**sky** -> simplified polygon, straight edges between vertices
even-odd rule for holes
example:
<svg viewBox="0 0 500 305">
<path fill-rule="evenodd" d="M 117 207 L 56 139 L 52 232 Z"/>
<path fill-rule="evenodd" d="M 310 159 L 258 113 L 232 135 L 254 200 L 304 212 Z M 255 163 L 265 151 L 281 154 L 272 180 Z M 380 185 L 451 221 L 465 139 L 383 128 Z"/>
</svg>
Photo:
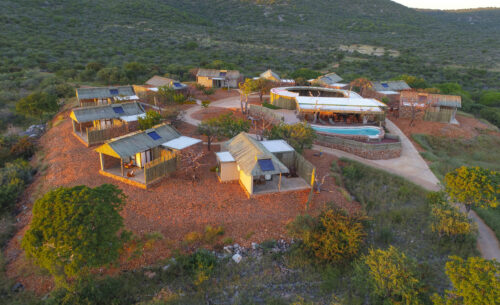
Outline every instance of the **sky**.
<svg viewBox="0 0 500 305">
<path fill-rule="evenodd" d="M 416 8 L 437 9 L 462 9 L 467 8 L 490 7 L 500 7 L 500 0 L 392 0 L 408 7 Z"/>
</svg>

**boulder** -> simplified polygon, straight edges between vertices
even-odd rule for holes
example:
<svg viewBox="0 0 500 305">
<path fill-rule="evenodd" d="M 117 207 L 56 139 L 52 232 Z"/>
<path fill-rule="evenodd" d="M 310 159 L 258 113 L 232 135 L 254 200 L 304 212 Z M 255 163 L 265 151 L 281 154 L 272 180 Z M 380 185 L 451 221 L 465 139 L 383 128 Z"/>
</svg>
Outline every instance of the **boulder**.
<svg viewBox="0 0 500 305">
<path fill-rule="evenodd" d="M 233 261 L 237 263 L 241 262 L 242 258 L 243 257 L 239 254 L 234 254 L 232 257 Z"/>
</svg>

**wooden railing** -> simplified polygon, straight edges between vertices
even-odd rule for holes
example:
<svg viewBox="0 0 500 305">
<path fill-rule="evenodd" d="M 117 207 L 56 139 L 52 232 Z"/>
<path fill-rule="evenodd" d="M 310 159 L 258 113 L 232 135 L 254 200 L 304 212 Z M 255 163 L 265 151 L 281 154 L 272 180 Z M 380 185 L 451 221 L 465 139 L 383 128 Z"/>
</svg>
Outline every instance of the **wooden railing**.
<svg viewBox="0 0 500 305">
<path fill-rule="evenodd" d="M 303 156 L 296 152 L 295 153 L 295 165 L 296 171 L 298 176 L 302 178 L 309 184 L 313 187 L 315 177 L 316 169 L 314 165 L 303 157 Z"/>
<path fill-rule="evenodd" d="M 178 161 L 177 156 L 175 153 L 170 152 L 148 163 L 144 167 L 144 173 L 145 181 L 146 185 L 155 181 L 173 172 L 177 169 L 177 165 Z"/>
<path fill-rule="evenodd" d="M 127 127 L 124 123 L 123 125 L 110 127 L 108 128 L 100 129 L 93 127 L 87 129 L 87 137 L 89 146 L 97 144 L 104 143 L 105 141 L 115 137 L 122 136 L 128 132 Z"/>
</svg>

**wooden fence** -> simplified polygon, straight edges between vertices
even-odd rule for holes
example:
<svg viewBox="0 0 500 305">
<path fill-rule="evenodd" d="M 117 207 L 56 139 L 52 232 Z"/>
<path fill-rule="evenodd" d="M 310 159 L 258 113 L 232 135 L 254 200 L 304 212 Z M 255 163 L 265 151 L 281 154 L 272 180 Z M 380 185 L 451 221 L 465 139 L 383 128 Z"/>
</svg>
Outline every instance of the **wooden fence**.
<svg viewBox="0 0 500 305">
<path fill-rule="evenodd" d="M 89 146 L 97 144 L 104 143 L 105 141 L 115 137 L 121 136 L 127 133 L 128 129 L 126 124 L 122 124 L 124 125 L 109 127 L 111 128 L 98 129 L 94 127 L 87 128 L 87 138 Z"/>
<path fill-rule="evenodd" d="M 431 107 L 425 112 L 424 119 L 426 121 L 432 121 L 445 123 L 449 123 L 453 117 L 454 109 L 447 108 L 443 107 Z"/>
<path fill-rule="evenodd" d="M 316 170 L 315 166 L 303 157 L 303 156 L 296 152 L 295 155 L 295 166 L 298 176 L 302 178 L 309 184 L 314 187 L 315 176 Z"/>
<path fill-rule="evenodd" d="M 277 125 L 282 122 L 283 118 L 272 110 L 268 108 L 262 106 L 250 104 L 249 111 L 250 115 L 253 117 L 257 118 L 261 118 L 267 122 L 269 122 L 274 125 Z"/>
<path fill-rule="evenodd" d="M 175 171 L 177 168 L 178 159 L 176 154 L 172 152 L 167 152 L 167 153 L 151 162 L 147 163 L 144 167 L 144 176 L 146 185 L 166 176 L 167 175 Z"/>
</svg>

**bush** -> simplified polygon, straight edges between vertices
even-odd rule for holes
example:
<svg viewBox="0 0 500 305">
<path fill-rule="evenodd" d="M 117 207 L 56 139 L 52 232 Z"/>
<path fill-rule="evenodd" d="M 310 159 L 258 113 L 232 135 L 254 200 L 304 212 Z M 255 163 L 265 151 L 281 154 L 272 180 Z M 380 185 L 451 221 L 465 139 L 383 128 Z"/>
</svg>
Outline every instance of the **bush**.
<svg viewBox="0 0 500 305">
<path fill-rule="evenodd" d="M 330 209 L 321 213 L 319 217 L 315 218 L 308 216 L 300 216 L 288 226 L 289 231 L 292 236 L 301 239 L 306 250 L 311 252 L 314 256 L 324 261 L 337 263 L 346 261 L 356 256 L 361 246 L 366 235 L 363 222 L 367 219 L 360 215 L 348 215 L 345 211 L 338 209 Z"/>
<path fill-rule="evenodd" d="M 212 274 L 213 270 L 217 263 L 217 259 L 214 254 L 205 249 L 201 249 L 190 255 L 181 255 L 176 257 L 176 264 L 178 268 L 182 269 L 183 272 L 187 272 L 188 275 L 192 276 L 195 284 L 199 285 L 206 281 L 210 276 Z"/>
<path fill-rule="evenodd" d="M 0 169 L 0 214 L 11 210 L 14 206 L 17 199 L 31 179 L 33 174 L 33 170 L 28 162 L 19 159 L 11 163 L 6 163 L 4 168 Z"/>
<path fill-rule="evenodd" d="M 146 130 L 151 128 L 160 123 L 162 119 L 162 116 L 157 112 L 153 110 L 150 110 L 146 112 L 146 116 L 144 118 L 140 117 L 139 117 L 138 121 L 139 127 L 142 130 Z"/>
</svg>

